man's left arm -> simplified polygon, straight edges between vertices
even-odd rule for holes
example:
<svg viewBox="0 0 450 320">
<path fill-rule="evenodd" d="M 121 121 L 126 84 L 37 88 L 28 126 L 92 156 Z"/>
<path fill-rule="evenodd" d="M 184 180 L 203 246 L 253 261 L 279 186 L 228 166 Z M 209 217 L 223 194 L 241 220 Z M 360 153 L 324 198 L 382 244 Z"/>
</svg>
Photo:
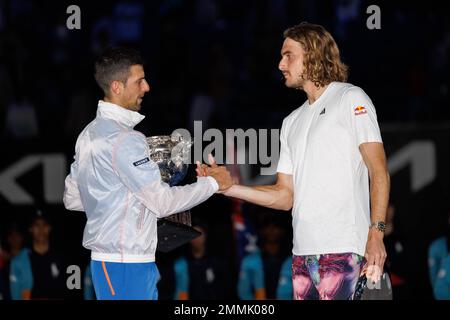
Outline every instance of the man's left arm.
<svg viewBox="0 0 450 320">
<path fill-rule="evenodd" d="M 82 204 L 77 182 L 78 166 L 76 159 L 71 166 L 69 175 L 65 178 L 65 188 L 64 192 L 63 201 L 65 208 L 69 210 L 79 211 L 83 211 L 85 210 Z"/>
<path fill-rule="evenodd" d="M 359 147 L 363 159 L 369 171 L 370 185 L 371 221 L 371 223 L 381 222 L 385 222 L 389 198 L 390 182 L 389 174 L 387 168 L 385 152 L 382 143 L 376 142 L 369 142 L 367 143 L 362 143 Z M 376 228 L 370 227 L 366 247 L 365 257 L 367 261 L 367 277 L 371 279 L 375 282 L 378 282 L 383 272 L 383 268 L 387 255 L 383 240 L 384 233 Z"/>
</svg>

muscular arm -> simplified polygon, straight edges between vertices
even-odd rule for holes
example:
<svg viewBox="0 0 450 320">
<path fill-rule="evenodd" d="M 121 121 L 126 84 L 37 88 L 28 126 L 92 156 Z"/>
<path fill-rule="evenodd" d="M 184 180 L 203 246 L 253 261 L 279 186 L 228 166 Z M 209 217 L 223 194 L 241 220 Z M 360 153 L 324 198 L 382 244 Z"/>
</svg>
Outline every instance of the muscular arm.
<svg viewBox="0 0 450 320">
<path fill-rule="evenodd" d="M 293 180 L 292 175 L 277 173 L 277 181 L 275 185 L 259 186 L 252 186 L 254 187 L 239 185 L 234 185 L 224 193 L 226 196 L 238 198 L 258 205 L 274 209 L 289 211 L 293 205 Z"/>
<path fill-rule="evenodd" d="M 371 219 L 372 222 L 379 221 L 385 221 L 389 198 L 390 182 L 389 174 L 387 168 L 385 154 L 382 143 L 364 143 L 360 145 L 360 151 L 364 161 L 368 168 L 370 180 Z"/>
<path fill-rule="evenodd" d="M 360 151 L 365 163 L 368 168 L 370 181 L 371 222 L 380 221 L 385 221 L 389 197 L 390 181 L 386 163 L 386 159 L 382 143 L 374 142 L 369 143 L 362 143 L 360 146 Z M 387 255 L 383 240 L 384 233 L 374 228 L 370 228 L 365 253 L 365 257 L 367 261 L 367 277 L 375 283 L 379 281 L 383 272 L 384 265 Z"/>
</svg>

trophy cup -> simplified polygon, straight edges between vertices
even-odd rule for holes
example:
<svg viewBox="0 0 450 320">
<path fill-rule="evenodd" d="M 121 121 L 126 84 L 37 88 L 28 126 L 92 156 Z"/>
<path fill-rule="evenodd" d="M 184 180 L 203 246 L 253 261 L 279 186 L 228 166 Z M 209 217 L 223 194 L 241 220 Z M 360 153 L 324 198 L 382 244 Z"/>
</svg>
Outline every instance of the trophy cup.
<svg viewBox="0 0 450 320">
<path fill-rule="evenodd" d="M 186 175 L 188 166 L 186 163 L 189 158 L 190 147 L 192 146 L 192 142 L 185 139 L 180 135 L 173 134 L 172 136 L 155 136 L 147 137 L 147 142 L 150 149 L 150 158 L 158 165 L 162 180 L 172 186 L 176 185 L 183 180 Z M 186 243 L 200 235 L 201 233 L 191 227 L 191 215 L 189 209 L 187 211 L 176 213 L 165 218 L 158 219 L 157 225 L 158 241 L 157 250 L 163 252 L 168 252 Z"/>
</svg>

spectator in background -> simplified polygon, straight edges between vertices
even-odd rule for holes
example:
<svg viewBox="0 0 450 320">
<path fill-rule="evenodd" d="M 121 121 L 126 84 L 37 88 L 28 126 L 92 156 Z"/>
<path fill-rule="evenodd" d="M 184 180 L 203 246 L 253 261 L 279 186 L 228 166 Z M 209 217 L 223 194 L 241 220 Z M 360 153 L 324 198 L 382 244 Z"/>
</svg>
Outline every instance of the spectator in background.
<svg viewBox="0 0 450 320">
<path fill-rule="evenodd" d="M 193 132 L 194 121 L 202 121 L 202 127 L 204 131 L 210 128 L 222 128 L 226 126 L 230 118 L 230 108 L 233 108 L 233 96 L 234 94 L 232 84 L 233 74 L 231 70 L 235 69 L 228 53 L 222 45 L 214 44 L 206 51 L 208 57 L 205 61 L 207 73 L 199 77 L 196 83 L 200 84 L 195 88 L 196 91 L 191 100 L 189 110 L 187 127 Z"/>
<path fill-rule="evenodd" d="M 24 96 L 18 99 L 17 99 L 9 105 L 7 106 L 6 115 L 5 125 L 6 135 L 11 137 L 20 139 L 27 138 L 34 138 L 38 136 L 39 132 L 38 127 L 38 122 L 35 107 L 28 99 L 28 98 Z"/>
<path fill-rule="evenodd" d="M 169 253 L 165 253 L 157 251 L 156 254 L 156 259 L 160 277 L 157 284 L 158 292 L 158 300 L 173 300 L 175 296 L 175 291 L 176 281 L 174 264 L 176 259 L 179 257 L 179 250 L 183 250 L 183 247 L 180 247 L 175 250 Z"/>
<path fill-rule="evenodd" d="M 340 39 L 340 40 L 344 40 L 348 37 L 349 31 L 348 31 L 351 26 L 351 23 L 359 18 L 359 16 L 365 11 L 361 7 L 361 2 L 358 0 L 339 0 L 335 2 L 335 22 L 336 20 L 335 31 L 336 37 Z"/>
<path fill-rule="evenodd" d="M 92 28 L 90 43 L 91 52 L 96 56 L 100 56 L 108 47 L 120 45 L 129 46 L 138 46 L 142 42 L 143 34 L 144 11 L 143 4 L 135 1 L 126 0 L 117 2 L 113 7 L 111 15 L 103 15 L 95 21 Z"/>
<path fill-rule="evenodd" d="M 8 69 L 5 65 L 0 65 L 0 86 L 2 89 L 0 95 L 0 134 L 4 134 L 7 133 L 5 128 L 6 126 L 6 120 L 7 108 L 11 103 L 13 99 L 13 83 L 12 78 Z M 5 44 L 2 38 L 0 36 L 0 58 L 3 62 L 5 60 L 5 56 L 4 52 Z"/>
<path fill-rule="evenodd" d="M 50 244 L 50 238 L 51 226 L 49 221 L 45 215 L 39 210 L 32 219 L 29 230 L 32 238 L 31 247 L 22 249 L 17 256 L 12 259 L 10 274 L 11 296 L 13 300 L 48 299 L 62 299 L 64 294 L 64 271 L 62 261 L 52 248 Z"/>
<path fill-rule="evenodd" d="M 292 270 L 291 272 L 292 258 L 283 249 L 283 239 L 285 231 L 281 225 L 273 220 L 269 220 L 260 227 L 260 241 L 259 245 L 261 250 L 249 254 L 242 259 L 238 284 L 238 295 L 240 299 L 245 300 L 282 299 L 284 300 L 293 298 L 292 281 Z"/>
<path fill-rule="evenodd" d="M 230 280 L 228 275 L 231 273 L 226 270 L 224 261 L 212 255 L 208 252 L 206 244 L 208 229 L 206 225 L 201 220 L 193 223 L 192 227 L 203 234 L 190 241 L 187 255 L 176 260 L 174 265 L 176 282 L 175 297 L 176 300 L 198 300 L 221 299 L 225 299 L 229 298 L 229 286 Z"/>
<path fill-rule="evenodd" d="M 96 299 L 94 286 L 93 286 L 91 269 L 90 264 L 88 264 L 85 270 L 84 278 L 83 283 L 84 283 L 83 290 L 83 294 L 84 300 L 94 300 Z"/>
<path fill-rule="evenodd" d="M 95 118 L 97 109 L 97 105 L 92 101 L 95 101 L 97 88 L 94 79 L 90 81 L 84 81 L 72 84 L 72 92 L 68 100 L 68 107 L 65 120 L 64 127 L 65 132 L 68 137 L 76 137 L 84 128 L 87 124 Z M 86 67 L 82 66 L 90 65 L 84 61 L 80 61 L 80 67 L 73 73 L 75 77 L 82 79 L 86 75 L 91 71 Z"/>
<path fill-rule="evenodd" d="M 5 298 L 6 291 L 7 291 L 5 287 L 5 280 L 4 276 L 5 272 L 4 270 L 5 268 L 5 262 L 3 258 L 3 250 L 1 244 L 0 246 L 0 300 L 4 300 Z"/>
<path fill-rule="evenodd" d="M 407 262 L 403 240 L 398 232 L 395 228 L 395 216 L 396 208 L 393 203 L 390 203 L 387 210 L 385 236 L 384 240 L 387 253 L 386 268 L 389 274 L 392 285 L 393 299 L 400 300 L 407 298 L 410 293 L 407 281 L 407 271 L 408 269 Z"/>
<path fill-rule="evenodd" d="M 19 227 L 17 223 L 13 223 L 7 228 L 5 237 L 2 241 L 0 252 L 0 293 L 2 295 L 2 299 L 7 300 L 11 300 L 10 287 L 9 280 L 10 268 L 11 260 L 18 255 L 21 250 L 23 246 L 24 238 L 22 232 Z"/>
<path fill-rule="evenodd" d="M 429 248 L 428 256 L 429 276 L 435 299 L 440 300 L 450 300 L 450 229 L 450 211 L 448 212 L 446 234 L 432 242 Z"/>
<path fill-rule="evenodd" d="M 144 12 L 143 3 L 129 0 L 124 0 L 117 3 L 114 8 L 113 20 L 115 23 L 115 28 L 114 30 L 119 44 L 128 46 L 137 45 L 142 41 L 143 29 Z"/>
<path fill-rule="evenodd" d="M 100 56 L 102 52 L 103 52 L 110 46 L 115 46 L 117 43 L 116 34 L 113 32 L 114 28 L 114 22 L 111 16 L 102 16 L 94 22 L 93 26 L 91 29 L 90 50 L 94 56 Z"/>
</svg>

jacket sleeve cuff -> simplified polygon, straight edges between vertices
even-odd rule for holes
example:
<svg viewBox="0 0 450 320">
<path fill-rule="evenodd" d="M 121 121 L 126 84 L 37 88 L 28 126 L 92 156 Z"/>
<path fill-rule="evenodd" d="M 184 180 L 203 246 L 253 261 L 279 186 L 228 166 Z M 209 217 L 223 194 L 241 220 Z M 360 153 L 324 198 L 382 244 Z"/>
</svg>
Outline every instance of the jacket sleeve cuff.
<svg viewBox="0 0 450 320">
<path fill-rule="evenodd" d="M 219 186 L 215 179 L 213 177 L 209 176 L 205 177 L 209 180 L 214 190 L 214 192 L 217 192 L 219 190 Z"/>
</svg>

